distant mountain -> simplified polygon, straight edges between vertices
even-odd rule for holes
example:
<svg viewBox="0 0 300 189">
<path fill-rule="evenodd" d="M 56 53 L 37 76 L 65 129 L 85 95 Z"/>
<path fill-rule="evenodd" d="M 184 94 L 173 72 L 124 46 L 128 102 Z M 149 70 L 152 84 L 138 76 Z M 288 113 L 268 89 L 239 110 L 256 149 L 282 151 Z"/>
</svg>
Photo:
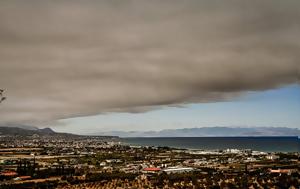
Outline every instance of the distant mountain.
<svg viewBox="0 0 300 189">
<path fill-rule="evenodd" d="M 44 128 L 40 129 L 36 127 L 31 126 L 17 125 L 10 125 L 8 126 L 0 126 L 0 136 L 9 136 L 18 137 L 16 136 L 25 137 L 29 137 L 33 135 L 46 136 L 56 137 L 63 138 L 74 139 L 91 137 L 91 135 L 87 136 L 88 135 L 79 135 L 68 133 L 61 133 L 53 131 L 51 128 Z M 106 135 L 102 135 L 96 138 L 110 139 L 118 139 L 118 137 L 116 136 Z"/>
<path fill-rule="evenodd" d="M 157 131 L 128 131 L 130 132 L 121 131 L 101 132 L 90 134 L 93 135 L 106 135 L 124 137 L 214 137 L 247 136 L 300 136 L 300 130 L 296 128 L 276 127 L 254 127 L 250 128 L 246 127 L 203 127 L 199 128 L 192 128 L 176 129 L 172 129 Z"/>
<path fill-rule="evenodd" d="M 33 126 L 29 125 L 15 124 L 6 124 L 2 126 L 0 124 L 0 127 L 15 127 L 28 130 L 37 130 L 40 128 Z"/>
<path fill-rule="evenodd" d="M 57 133 L 52 130 L 53 129 L 48 128 L 40 129 L 33 127 L 22 127 L 24 126 L 19 127 L 15 126 L 16 127 L 10 126 L 0 126 L 0 135 L 13 135 L 26 136 L 35 135 L 33 134 L 42 135 L 50 135 L 63 134 L 61 133 Z"/>
<path fill-rule="evenodd" d="M 50 128 L 44 128 L 42 129 L 38 129 L 39 132 L 46 134 L 55 134 L 57 133 Z"/>
</svg>

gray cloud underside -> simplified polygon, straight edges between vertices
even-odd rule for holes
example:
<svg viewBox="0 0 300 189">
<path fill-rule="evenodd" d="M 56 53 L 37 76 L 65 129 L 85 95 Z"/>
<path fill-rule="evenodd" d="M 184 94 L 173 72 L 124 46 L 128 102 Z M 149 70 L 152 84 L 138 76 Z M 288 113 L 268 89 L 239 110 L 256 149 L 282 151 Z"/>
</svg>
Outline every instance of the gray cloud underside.
<svg viewBox="0 0 300 189">
<path fill-rule="evenodd" d="M 0 105 L 0 122 L 39 121 L 51 121 L 70 117 L 83 116 L 115 111 L 136 112 L 144 111 L 162 106 L 179 105 L 187 103 L 220 101 L 230 99 L 246 91 L 264 90 L 299 82 L 300 32 L 300 1 L 259 0 L 255 1 L 215 1 L 211 0 L 201 1 L 180 0 L 150 1 L 137 0 L 103 1 L 76 1 L 11 0 L 0 2 L 0 88 L 6 89 L 7 100 Z"/>
</svg>

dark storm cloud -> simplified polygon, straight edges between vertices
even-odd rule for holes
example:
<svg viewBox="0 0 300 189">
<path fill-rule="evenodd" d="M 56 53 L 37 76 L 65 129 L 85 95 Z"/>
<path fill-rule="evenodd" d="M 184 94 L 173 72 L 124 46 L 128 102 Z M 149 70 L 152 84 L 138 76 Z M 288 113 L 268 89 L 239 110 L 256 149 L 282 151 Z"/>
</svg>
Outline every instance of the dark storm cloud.
<svg viewBox="0 0 300 189">
<path fill-rule="evenodd" d="M 127 0 L 117 1 L 75 1 L 11 0 L 0 2 L 0 87 L 6 89 L 7 100 L 0 105 L 0 118 L 1 122 L 36 121 L 53 121 L 58 119 L 117 111 L 140 112 L 163 106 L 179 106 L 186 103 L 219 101 L 231 99 L 247 91 L 264 90 L 299 82 L 300 22 L 300 1 L 282 1 L 276 0 L 258 1 L 188 1 L 175 0 L 169 1 L 131 1 Z"/>
</svg>

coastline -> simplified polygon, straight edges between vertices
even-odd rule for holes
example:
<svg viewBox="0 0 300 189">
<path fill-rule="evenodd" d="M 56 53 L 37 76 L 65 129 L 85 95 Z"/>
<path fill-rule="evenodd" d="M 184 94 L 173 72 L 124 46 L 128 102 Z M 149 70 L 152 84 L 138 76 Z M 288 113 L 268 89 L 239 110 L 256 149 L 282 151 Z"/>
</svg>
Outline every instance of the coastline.
<svg viewBox="0 0 300 189">
<path fill-rule="evenodd" d="M 230 149 L 238 149 L 240 150 L 249 149 L 257 151 L 270 152 L 300 152 L 300 141 L 298 136 L 273 136 L 259 137 L 255 136 L 247 137 L 241 136 L 243 137 L 133 137 L 119 138 L 123 144 L 134 146 L 164 147 L 168 147 L 177 149 L 198 150 L 212 150 L 214 151 Z"/>
</svg>

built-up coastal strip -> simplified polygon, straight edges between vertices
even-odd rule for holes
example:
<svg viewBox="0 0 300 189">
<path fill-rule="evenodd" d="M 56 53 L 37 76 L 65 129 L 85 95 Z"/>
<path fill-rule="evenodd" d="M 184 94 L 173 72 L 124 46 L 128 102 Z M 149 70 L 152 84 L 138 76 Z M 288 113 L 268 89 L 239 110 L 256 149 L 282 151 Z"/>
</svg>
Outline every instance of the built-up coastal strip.
<svg viewBox="0 0 300 189">
<path fill-rule="evenodd" d="M 0 140 L 0 189 L 15 188 L 65 188 L 69 189 L 82 188 L 90 189 L 107 188 L 213 188 L 299 188 L 300 184 L 299 174 L 300 156 L 299 152 L 278 152 L 268 153 L 247 149 L 243 150 L 233 149 L 206 151 L 208 150 L 189 150 L 164 147 L 130 146 L 121 144 L 117 137 L 104 137 L 47 135 L 17 136 L 1 135 Z"/>
</svg>

